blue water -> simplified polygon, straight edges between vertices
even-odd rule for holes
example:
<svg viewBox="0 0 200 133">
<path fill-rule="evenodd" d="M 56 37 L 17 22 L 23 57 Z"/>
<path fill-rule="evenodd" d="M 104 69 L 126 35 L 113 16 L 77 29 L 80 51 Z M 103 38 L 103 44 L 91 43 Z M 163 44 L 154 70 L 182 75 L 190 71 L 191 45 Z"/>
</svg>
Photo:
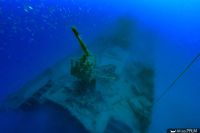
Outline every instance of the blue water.
<svg viewBox="0 0 200 133">
<path fill-rule="evenodd" d="M 70 55 L 80 47 L 74 43 L 77 43 L 70 30 L 71 25 L 75 25 L 82 34 L 85 42 L 92 47 L 98 47 L 91 43 L 96 36 L 104 31 L 111 31 L 110 26 L 115 24 L 115 21 L 120 17 L 125 17 L 135 20 L 138 25 L 138 29 L 149 32 L 149 36 L 155 36 L 157 41 L 154 50 L 155 56 L 154 56 L 156 76 L 155 81 L 155 96 L 158 97 L 163 91 L 198 53 L 200 53 L 200 0 L 144 0 L 140 1 L 128 0 L 127 1 L 121 0 L 96 0 L 98 1 L 90 0 L 85 1 L 83 0 L 0 0 L 0 92 L 0 101 L 6 98 L 7 95 L 17 90 L 25 83 L 35 77 L 47 68 L 63 58 Z M 191 68 L 160 101 L 159 103 L 154 106 L 152 124 L 151 122 L 149 133 L 163 133 L 167 128 L 176 127 L 189 127 L 200 128 L 200 96 L 200 58 Z M 17 132 L 21 133 L 30 132 L 44 132 L 48 130 L 53 132 L 54 128 L 50 125 L 46 124 L 47 119 L 44 112 L 40 111 L 41 114 L 26 114 L 19 112 L 8 112 L 0 114 L 0 133 L 12 133 Z M 76 125 L 72 123 L 71 129 L 67 129 L 61 124 L 60 129 L 69 132 L 82 132 L 77 130 Z M 147 43 L 143 54 L 148 56 L 148 45 Z M 45 126 L 45 129 L 35 130 Z"/>
</svg>

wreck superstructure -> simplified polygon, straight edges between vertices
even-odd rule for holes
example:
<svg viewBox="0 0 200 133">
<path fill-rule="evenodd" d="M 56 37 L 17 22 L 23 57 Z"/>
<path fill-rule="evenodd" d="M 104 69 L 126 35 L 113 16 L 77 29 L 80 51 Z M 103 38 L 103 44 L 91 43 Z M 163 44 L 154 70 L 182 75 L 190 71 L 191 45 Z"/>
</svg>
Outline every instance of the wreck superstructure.
<svg viewBox="0 0 200 133">
<path fill-rule="evenodd" d="M 29 82 L 17 92 L 9 97 L 5 105 L 12 108 L 19 108 L 23 110 L 30 110 L 36 106 L 41 105 L 47 102 L 55 104 L 70 112 L 89 132 L 94 133 L 142 133 L 146 132 L 151 121 L 152 104 L 154 101 L 154 82 L 153 84 L 154 73 L 153 69 L 142 64 L 136 65 L 133 63 L 122 68 L 123 61 L 122 63 L 120 59 L 102 55 L 102 62 L 98 64 L 95 56 L 92 55 L 80 37 L 75 27 L 73 27 L 72 30 L 79 43 L 83 53 L 82 57 L 75 59 L 71 59 L 69 68 L 69 60 L 65 59 L 47 70 L 34 80 Z"/>
</svg>

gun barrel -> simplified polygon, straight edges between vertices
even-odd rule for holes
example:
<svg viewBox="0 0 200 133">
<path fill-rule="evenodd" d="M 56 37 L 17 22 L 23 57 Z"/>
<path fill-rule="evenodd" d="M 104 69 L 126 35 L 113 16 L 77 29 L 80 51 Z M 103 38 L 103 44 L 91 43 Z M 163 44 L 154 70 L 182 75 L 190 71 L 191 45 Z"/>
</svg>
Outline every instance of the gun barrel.
<svg viewBox="0 0 200 133">
<path fill-rule="evenodd" d="M 84 43 L 82 39 L 81 39 L 77 30 L 75 27 L 72 27 L 72 31 L 77 39 L 83 51 L 86 56 L 89 56 L 90 54 L 89 50 L 88 50 L 86 45 Z"/>
</svg>

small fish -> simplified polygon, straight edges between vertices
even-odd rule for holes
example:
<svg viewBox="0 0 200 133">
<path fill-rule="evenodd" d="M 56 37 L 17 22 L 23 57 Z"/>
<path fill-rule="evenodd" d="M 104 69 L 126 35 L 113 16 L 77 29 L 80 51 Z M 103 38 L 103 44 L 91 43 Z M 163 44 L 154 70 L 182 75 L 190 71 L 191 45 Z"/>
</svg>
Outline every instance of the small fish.
<svg viewBox="0 0 200 133">
<path fill-rule="evenodd" d="M 33 10 L 33 7 L 29 6 L 28 5 L 28 9 Z"/>
<path fill-rule="evenodd" d="M 31 6 L 25 6 L 24 9 L 24 11 L 28 13 L 29 11 L 33 10 L 33 7 Z"/>
</svg>

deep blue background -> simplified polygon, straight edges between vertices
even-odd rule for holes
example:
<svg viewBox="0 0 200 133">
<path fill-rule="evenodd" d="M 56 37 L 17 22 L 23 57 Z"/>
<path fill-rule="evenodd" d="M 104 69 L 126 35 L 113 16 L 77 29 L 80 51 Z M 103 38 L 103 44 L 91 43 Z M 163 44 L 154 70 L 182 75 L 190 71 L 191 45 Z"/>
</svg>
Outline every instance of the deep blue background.
<svg viewBox="0 0 200 133">
<path fill-rule="evenodd" d="M 108 25 L 112 24 L 118 17 L 123 16 L 131 17 L 139 22 L 140 26 L 154 31 L 161 43 L 157 44 L 155 50 L 156 82 L 156 98 L 160 95 L 164 88 L 168 86 L 198 52 L 200 54 L 200 2 L 197 0 L 144 0 L 140 1 L 126 0 L 96 0 L 32 0 L 0 0 L 0 100 L 4 99 L 8 94 L 15 91 L 28 81 L 34 78 L 41 72 L 64 57 L 69 55 L 79 47 L 73 43 L 76 43 L 70 30 L 71 25 L 76 25 L 83 35 L 84 40 L 88 42 L 99 32 Z M 177 83 L 173 88 L 154 108 L 152 124 L 150 128 L 150 132 L 156 132 L 160 133 L 165 131 L 168 127 L 200 127 L 200 96 L 200 60 L 194 64 L 194 65 Z M 1 114 L 0 122 L 6 124 L 0 128 L 12 126 L 16 123 L 20 123 L 21 119 L 31 115 L 16 113 L 11 113 Z M 40 119 L 39 115 L 35 117 Z M 8 131 L 6 130 L 1 133 Z"/>
</svg>

